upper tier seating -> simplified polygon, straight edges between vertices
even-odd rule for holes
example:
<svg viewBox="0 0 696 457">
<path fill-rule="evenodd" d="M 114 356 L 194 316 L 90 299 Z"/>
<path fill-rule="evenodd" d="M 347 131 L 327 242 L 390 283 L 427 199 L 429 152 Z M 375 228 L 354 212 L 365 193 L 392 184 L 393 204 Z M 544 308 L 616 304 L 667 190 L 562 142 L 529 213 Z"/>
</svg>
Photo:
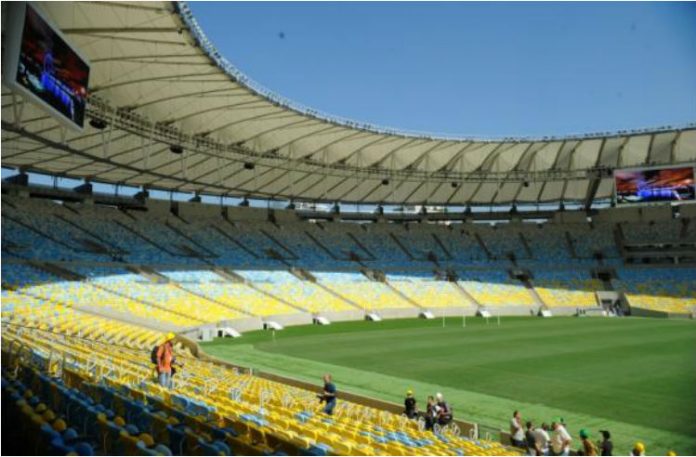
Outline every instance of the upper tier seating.
<svg viewBox="0 0 696 457">
<path fill-rule="evenodd" d="M 429 254 L 434 254 L 435 258 L 440 261 L 447 261 L 451 256 L 440 244 L 434 234 L 436 233 L 431 224 L 412 224 L 404 226 L 404 230 L 396 230 L 395 237 L 414 259 L 425 261 L 429 261 Z"/>
<path fill-rule="evenodd" d="M 472 232 L 463 229 L 462 224 L 454 224 L 448 229 L 441 229 L 437 231 L 438 238 L 442 243 L 455 261 L 468 264 L 473 263 L 487 263 L 491 262 L 481 245 Z"/>
<path fill-rule="evenodd" d="M 393 237 L 393 230 L 403 230 L 403 227 L 390 227 L 386 225 L 377 224 L 372 226 L 367 226 L 367 231 L 358 232 L 355 235 L 362 245 L 373 254 L 379 260 L 381 265 L 388 265 L 395 266 L 408 265 L 411 259 L 408 253 L 397 243 Z"/>
<path fill-rule="evenodd" d="M 574 262 L 568 247 L 568 241 L 566 237 L 566 231 L 564 227 L 557 227 L 550 224 L 523 224 L 514 229 L 523 235 L 522 236 L 531 250 L 534 263 L 553 264 L 562 264 Z"/>
<path fill-rule="evenodd" d="M 643 245 L 668 244 L 696 242 L 696 231 L 693 226 L 688 229 L 684 230 L 684 221 L 680 219 L 661 222 L 639 223 L 622 223 L 621 228 L 625 243 L 632 245 Z"/>
<path fill-rule="evenodd" d="M 594 258 L 596 253 L 600 253 L 606 258 L 620 258 L 620 253 L 616 245 L 614 234 L 614 226 L 611 224 L 596 224 L 592 226 L 588 224 L 568 224 L 566 228 L 571 238 L 576 254 L 578 258 Z"/>
<path fill-rule="evenodd" d="M 476 227 L 474 233 L 478 235 L 484 243 L 494 258 L 498 260 L 503 260 L 508 259 L 510 254 L 514 255 L 516 259 L 525 259 L 530 257 L 522 241 L 518 232 L 513 229 L 509 230 L 507 227 L 503 228 L 498 226 L 492 227 L 481 226 Z"/>
<path fill-rule="evenodd" d="M 86 206 L 79 206 L 79 214 L 66 214 L 66 219 L 92 233 L 97 233 L 123 254 L 119 256 L 132 263 L 176 263 L 182 261 L 181 257 L 174 256 L 151 242 L 136 234 L 131 226 L 133 220 L 121 211 L 111 208 L 99 208 Z M 151 219 L 150 224 L 159 227 L 159 223 Z M 161 245 L 167 243 L 163 241 Z"/>
<path fill-rule="evenodd" d="M 362 235 L 363 231 L 359 224 L 315 224 L 309 223 L 304 226 L 305 232 L 320 244 L 321 248 L 328 250 L 335 259 L 340 260 L 349 260 L 351 252 L 363 260 L 374 258 L 374 254 L 370 252 L 363 246 L 362 246 L 355 240 Z"/>
</svg>

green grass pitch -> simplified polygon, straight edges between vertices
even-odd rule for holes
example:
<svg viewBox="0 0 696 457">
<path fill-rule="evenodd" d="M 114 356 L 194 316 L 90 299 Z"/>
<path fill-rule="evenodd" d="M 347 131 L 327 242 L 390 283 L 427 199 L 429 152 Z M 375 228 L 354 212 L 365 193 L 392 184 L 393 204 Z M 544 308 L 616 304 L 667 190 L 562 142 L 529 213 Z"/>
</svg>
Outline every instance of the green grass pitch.
<svg viewBox="0 0 696 457">
<path fill-rule="evenodd" d="M 693 321 L 637 318 L 521 318 L 503 317 L 499 328 L 495 319 L 467 318 L 465 329 L 460 318 L 449 317 L 444 328 L 441 319 L 337 323 L 327 326 L 290 327 L 273 335 L 268 331 L 251 332 L 236 340 L 220 339 L 202 345 L 207 353 L 238 364 L 317 383 L 324 372 L 331 372 L 339 389 L 400 403 L 407 388 L 413 388 L 422 407 L 427 395 L 441 391 L 452 404 L 457 417 L 493 427 L 506 429 L 512 411 L 519 408 L 525 420 L 549 421 L 558 415 L 565 419 L 574 438 L 574 448 L 579 445 L 578 430 L 587 427 L 597 439 L 599 429 L 608 429 L 613 433 L 616 455 L 627 455 L 634 440 L 646 443 L 648 454 L 663 454 L 673 448 L 681 455 L 696 454 L 696 326 Z"/>
</svg>

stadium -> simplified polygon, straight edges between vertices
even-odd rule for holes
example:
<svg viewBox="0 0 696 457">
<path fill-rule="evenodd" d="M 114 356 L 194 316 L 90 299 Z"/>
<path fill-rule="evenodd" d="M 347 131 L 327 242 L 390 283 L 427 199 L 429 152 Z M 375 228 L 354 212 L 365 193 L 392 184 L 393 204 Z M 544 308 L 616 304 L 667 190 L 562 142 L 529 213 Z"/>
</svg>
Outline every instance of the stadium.
<svg viewBox="0 0 696 457">
<path fill-rule="evenodd" d="M 614 455 L 688 455 L 696 452 L 696 267 L 696 125 L 538 138 L 461 138 L 410 133 L 330 116 L 282 98 L 243 75 L 214 47 L 185 2 L 3 2 L 2 168 L 2 453 L 25 455 L 544 455 L 570 455 L 611 435 Z M 406 395 L 417 400 L 417 411 L 404 408 Z"/>
</svg>

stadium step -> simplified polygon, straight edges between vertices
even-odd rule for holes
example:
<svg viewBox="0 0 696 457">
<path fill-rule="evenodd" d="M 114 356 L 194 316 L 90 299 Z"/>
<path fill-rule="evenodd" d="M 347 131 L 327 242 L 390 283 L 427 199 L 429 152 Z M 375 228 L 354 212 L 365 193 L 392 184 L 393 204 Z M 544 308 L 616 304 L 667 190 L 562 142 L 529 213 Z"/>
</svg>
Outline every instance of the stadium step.
<svg viewBox="0 0 696 457">
<path fill-rule="evenodd" d="M 452 255 L 441 240 L 437 235 L 437 234 L 433 233 L 432 236 L 436 243 L 440 248 L 445 253 L 447 260 L 452 260 L 454 257 Z"/>
<path fill-rule="evenodd" d="M 245 279 L 241 276 L 235 272 L 226 268 L 222 267 L 217 267 L 212 269 L 217 275 L 231 282 L 236 283 L 244 283 Z"/>
<path fill-rule="evenodd" d="M 110 254 L 118 254 L 123 255 L 129 253 L 113 245 L 99 236 L 99 235 L 73 222 L 59 214 L 54 214 L 54 217 L 58 218 L 64 223 L 71 226 L 80 231 L 86 234 L 89 238 L 81 241 L 88 246 L 92 250 L 99 252 Z M 74 209 L 70 209 L 70 211 L 75 211 Z"/>
<path fill-rule="evenodd" d="M 182 231 L 178 229 L 175 225 L 170 223 L 169 221 L 164 224 L 168 227 L 178 235 L 191 243 L 195 246 L 202 252 L 205 257 L 211 257 L 216 258 L 220 256 L 216 253 L 211 251 L 191 237 L 186 234 Z M 180 217 L 179 219 L 183 221 Z"/>
<path fill-rule="evenodd" d="M 340 259 L 329 249 L 326 246 L 310 233 L 307 231 L 303 232 L 323 251 L 329 255 L 333 260 L 343 260 L 341 259 Z"/>
<path fill-rule="evenodd" d="M 256 316 L 253 314 L 248 312 L 241 308 L 225 303 L 219 301 L 215 299 L 188 288 L 184 284 L 180 284 L 173 281 L 171 281 L 170 284 L 179 289 L 193 296 L 197 297 L 202 300 L 210 302 L 220 306 L 240 313 L 245 316 Z"/>
<path fill-rule="evenodd" d="M 375 260 L 378 258 L 357 238 L 354 234 L 350 233 L 347 233 L 348 237 L 350 237 L 364 252 L 368 254 L 368 259 L 365 260 Z"/>
<path fill-rule="evenodd" d="M 250 288 L 263 295 L 269 298 L 279 302 L 296 310 L 301 312 L 308 313 L 312 313 L 308 309 L 304 308 L 297 304 L 289 301 L 283 298 L 271 293 L 257 287 L 250 281 L 246 281 L 246 285 Z"/>
<path fill-rule="evenodd" d="M 19 218 L 9 214 L 6 210 L 2 215 L 3 218 L 6 218 L 23 227 L 59 245 L 67 248 L 71 250 L 84 251 L 83 249 L 76 248 L 76 246 L 72 246 L 64 242 L 59 240 L 51 235 L 40 230 L 34 227 L 30 224 L 26 223 Z"/>
<path fill-rule="evenodd" d="M 257 253 L 250 249 L 242 243 L 240 242 L 229 234 L 226 231 L 214 224 L 211 224 L 210 227 L 217 232 L 234 244 L 251 256 L 256 259 L 259 259 L 260 257 Z"/>
<path fill-rule="evenodd" d="M 343 296 L 329 287 L 317 281 L 315 284 L 319 287 L 348 305 L 359 310 L 364 311 L 363 307 Z"/>
<path fill-rule="evenodd" d="M 156 283 L 168 283 L 171 281 L 167 277 L 159 273 L 153 269 L 149 267 L 140 265 L 141 266 L 127 266 L 126 269 L 140 275 L 145 277 L 149 280 Z"/>
<path fill-rule="evenodd" d="M 565 231 L 564 233 L 566 245 L 568 249 L 571 254 L 572 258 L 578 258 L 578 256 L 571 236 L 569 232 Z"/>
<path fill-rule="evenodd" d="M 464 296 L 469 303 L 477 308 L 482 308 L 482 304 L 471 295 L 461 284 L 456 281 L 451 281 L 451 282 L 455 287 L 456 290 Z"/>
<path fill-rule="evenodd" d="M 519 238 L 527 256 L 530 258 L 534 258 L 534 256 L 530 246 L 527 240 L 522 233 L 518 233 Z"/>
<path fill-rule="evenodd" d="M 529 292 L 537 306 L 544 309 L 548 308 L 548 307 L 534 287 L 534 286 L 530 280 L 525 280 L 521 282 L 525 285 L 526 290 Z"/>
<path fill-rule="evenodd" d="M 296 254 L 279 240 L 273 235 L 264 229 L 258 230 L 269 239 L 283 251 L 287 255 L 280 254 L 283 259 L 296 260 L 299 258 Z"/>
<path fill-rule="evenodd" d="M 395 233 L 389 233 L 390 238 L 394 241 L 399 248 L 407 255 L 410 260 L 415 260 L 414 256 L 398 238 Z"/>
<path fill-rule="evenodd" d="M 488 259 L 491 260 L 493 257 L 490 251 L 479 234 L 475 232 L 474 236 L 477 241 L 484 252 L 485 252 Z"/>
<path fill-rule="evenodd" d="M 181 256 L 181 254 L 175 253 L 168 249 L 162 245 L 151 239 L 134 228 L 126 224 L 119 220 L 114 219 L 113 222 L 126 230 L 136 236 L 157 248 L 158 249 L 172 256 Z M 129 215 L 127 216 L 133 219 L 133 216 Z M 122 213 L 127 214 L 125 211 Z"/>
<path fill-rule="evenodd" d="M 60 278 L 72 281 L 80 281 L 86 279 L 80 275 L 58 265 L 54 263 L 50 262 L 28 261 L 28 263 L 40 269 L 42 269 Z"/>
<path fill-rule="evenodd" d="M 384 283 L 396 294 L 412 305 L 418 308 L 423 309 L 426 307 L 424 306 L 402 292 L 389 283 L 386 279 Z"/>
</svg>

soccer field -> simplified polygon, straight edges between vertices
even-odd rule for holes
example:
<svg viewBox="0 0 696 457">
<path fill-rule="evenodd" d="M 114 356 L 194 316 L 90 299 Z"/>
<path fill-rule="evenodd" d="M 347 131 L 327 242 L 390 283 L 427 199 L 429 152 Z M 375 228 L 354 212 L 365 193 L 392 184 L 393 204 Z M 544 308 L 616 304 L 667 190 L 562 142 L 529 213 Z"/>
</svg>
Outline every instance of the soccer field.
<svg viewBox="0 0 696 457">
<path fill-rule="evenodd" d="M 267 331 L 252 332 L 237 340 L 221 339 L 201 345 L 207 353 L 238 364 L 317 383 L 324 372 L 332 373 L 339 389 L 400 403 L 407 388 L 413 388 L 420 405 L 424 407 L 426 396 L 439 391 L 452 403 L 456 417 L 505 430 L 513 410 L 520 409 L 524 420 L 550 422 L 556 415 L 564 418 L 574 439 L 574 447 L 579 446 L 578 431 L 582 428 L 590 429 L 595 440 L 600 429 L 609 429 L 613 435 L 616 455 L 627 455 L 634 440 L 646 443 L 648 454 L 664 454 L 673 447 L 681 456 L 696 453 L 696 326 L 693 321 L 637 318 L 503 318 L 499 328 L 494 319 L 468 318 L 464 329 L 461 318 L 448 318 L 444 329 L 441 319 L 338 323 L 327 326 L 290 327 L 273 335 Z"/>
</svg>

